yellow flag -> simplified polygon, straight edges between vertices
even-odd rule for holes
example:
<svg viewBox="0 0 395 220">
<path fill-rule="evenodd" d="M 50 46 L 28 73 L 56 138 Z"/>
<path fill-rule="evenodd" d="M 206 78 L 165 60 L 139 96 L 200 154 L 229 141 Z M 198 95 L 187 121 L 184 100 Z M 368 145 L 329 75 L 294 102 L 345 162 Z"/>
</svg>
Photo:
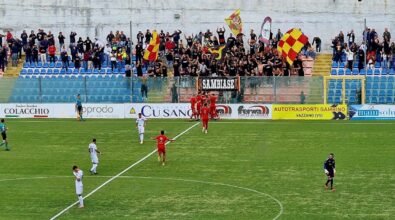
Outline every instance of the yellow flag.
<svg viewBox="0 0 395 220">
<path fill-rule="evenodd" d="M 158 36 L 156 31 L 153 31 L 151 40 L 145 51 L 143 59 L 150 61 L 156 61 L 158 57 L 159 47 L 160 42 L 160 38 Z"/>
<path fill-rule="evenodd" d="M 243 25 L 240 15 L 240 9 L 238 9 L 232 13 L 229 17 L 225 19 L 225 21 L 231 30 L 234 35 L 236 36 L 242 33 Z"/>
</svg>

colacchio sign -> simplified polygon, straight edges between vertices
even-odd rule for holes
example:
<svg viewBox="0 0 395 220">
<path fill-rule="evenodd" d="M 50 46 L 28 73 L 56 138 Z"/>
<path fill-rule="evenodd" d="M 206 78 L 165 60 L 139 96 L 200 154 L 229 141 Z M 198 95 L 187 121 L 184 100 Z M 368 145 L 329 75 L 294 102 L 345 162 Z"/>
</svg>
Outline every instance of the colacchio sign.
<svg viewBox="0 0 395 220">
<path fill-rule="evenodd" d="M 26 118 L 48 118 L 52 111 L 52 106 L 48 105 L 44 105 L 38 104 L 40 105 L 32 104 L 3 104 L 5 105 L 1 105 L 1 112 L 2 112 L 1 116 L 4 117 L 11 118 L 9 117 L 19 118 L 17 117 Z"/>
</svg>

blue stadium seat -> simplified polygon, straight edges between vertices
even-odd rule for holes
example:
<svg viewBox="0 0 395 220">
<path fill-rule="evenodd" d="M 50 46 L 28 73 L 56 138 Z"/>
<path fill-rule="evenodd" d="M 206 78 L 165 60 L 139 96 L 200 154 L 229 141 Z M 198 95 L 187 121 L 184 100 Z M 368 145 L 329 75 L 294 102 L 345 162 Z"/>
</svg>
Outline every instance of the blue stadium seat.
<svg viewBox="0 0 395 220">
<path fill-rule="evenodd" d="M 373 70 L 372 69 L 368 69 L 366 75 L 370 76 L 373 75 Z"/>
<path fill-rule="evenodd" d="M 51 62 L 49 65 L 49 68 L 55 68 L 55 63 Z"/>
<path fill-rule="evenodd" d="M 58 75 L 59 73 L 59 69 L 54 69 L 53 74 Z"/>
<path fill-rule="evenodd" d="M 378 95 L 378 90 L 372 90 L 372 95 L 373 97 L 377 97 Z"/>
<path fill-rule="evenodd" d="M 38 62 L 36 66 L 36 68 L 42 68 L 43 65 L 42 62 Z"/>
<path fill-rule="evenodd" d="M 343 63 L 340 63 L 339 68 L 345 68 L 345 63 L 341 62 Z"/>
<path fill-rule="evenodd" d="M 43 66 L 43 68 L 49 68 L 49 63 L 44 63 Z"/>
<path fill-rule="evenodd" d="M 385 104 L 386 102 L 386 101 L 385 97 L 379 97 L 379 99 L 378 103 L 381 104 Z"/>
<path fill-rule="evenodd" d="M 393 97 L 391 96 L 392 97 L 387 97 L 386 100 L 386 104 L 391 104 L 395 101 L 393 101 Z"/>
<path fill-rule="evenodd" d="M 47 73 L 47 69 L 44 69 L 44 68 L 40 70 L 40 74 L 45 75 Z"/>
<path fill-rule="evenodd" d="M 26 75 L 27 74 L 27 70 L 26 69 L 22 69 L 20 73 L 20 75 Z"/>
<path fill-rule="evenodd" d="M 374 96 L 372 97 L 370 102 L 373 103 L 378 103 L 377 97 Z"/>
<path fill-rule="evenodd" d="M 23 68 L 30 68 L 30 63 L 26 62 L 23 64 Z"/>
<path fill-rule="evenodd" d="M 361 69 L 359 72 L 359 75 L 366 75 L 366 70 L 365 69 Z"/>
<path fill-rule="evenodd" d="M 61 68 L 62 67 L 62 63 L 61 62 L 57 62 L 55 65 L 55 68 Z"/>
<path fill-rule="evenodd" d="M 380 69 L 375 69 L 374 71 L 374 75 L 380 75 L 381 73 Z"/>
<path fill-rule="evenodd" d="M 103 98 L 103 102 L 110 102 L 110 96 L 106 95 L 104 95 Z"/>
<path fill-rule="evenodd" d="M 386 91 L 384 90 L 380 90 L 379 92 L 379 96 L 382 97 L 386 96 Z"/>
<path fill-rule="evenodd" d="M 345 75 L 351 75 L 351 70 L 350 69 L 346 69 Z"/>
<path fill-rule="evenodd" d="M 338 75 L 344 75 L 344 69 L 339 69 L 338 71 Z"/>
</svg>

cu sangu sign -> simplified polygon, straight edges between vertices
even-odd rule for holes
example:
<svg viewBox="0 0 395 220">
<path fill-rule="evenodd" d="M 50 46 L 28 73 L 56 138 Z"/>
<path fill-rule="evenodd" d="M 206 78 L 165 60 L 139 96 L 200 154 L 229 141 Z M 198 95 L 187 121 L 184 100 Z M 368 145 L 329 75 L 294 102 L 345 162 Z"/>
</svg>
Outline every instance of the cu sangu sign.
<svg viewBox="0 0 395 220">
<path fill-rule="evenodd" d="M 235 91 L 240 89 L 240 78 L 238 77 L 200 77 L 198 80 L 198 85 L 197 83 L 198 90 L 209 91 Z"/>
</svg>

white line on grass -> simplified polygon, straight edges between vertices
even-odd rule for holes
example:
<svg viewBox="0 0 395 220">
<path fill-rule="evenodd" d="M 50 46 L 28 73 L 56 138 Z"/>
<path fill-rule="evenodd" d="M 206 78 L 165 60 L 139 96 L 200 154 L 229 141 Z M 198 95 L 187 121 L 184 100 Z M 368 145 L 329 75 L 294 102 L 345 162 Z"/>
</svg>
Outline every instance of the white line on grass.
<svg viewBox="0 0 395 220">
<path fill-rule="evenodd" d="M 224 183 L 207 181 L 197 180 L 186 179 L 176 178 L 153 177 L 146 176 L 119 176 L 119 178 L 124 179 L 142 179 L 161 180 L 178 181 L 196 183 L 206 184 L 211 185 L 229 187 L 251 192 L 254 193 L 259 194 L 268 198 L 269 198 L 274 201 L 279 205 L 280 209 L 279 213 L 273 218 L 273 220 L 277 220 L 283 213 L 284 210 L 283 205 L 280 201 L 271 195 L 254 189 Z M 24 178 L 6 179 L 0 180 L 0 182 L 19 180 L 30 180 L 41 179 L 62 178 L 70 178 L 70 176 L 50 176 L 46 177 L 38 177 Z M 90 178 L 107 178 L 112 176 L 87 176 Z"/>
<path fill-rule="evenodd" d="M 157 151 L 156 149 L 154 150 L 142 158 L 125 169 L 116 175 L 112 177 L 102 184 L 93 190 L 88 194 L 83 198 L 85 199 L 87 198 L 96 192 L 100 189 L 108 184 L 126 172 L 135 166 L 139 164 L 155 153 Z M 75 202 L 64 209 L 52 217 L 51 216 L 51 220 L 53 220 L 57 218 L 65 212 L 77 204 L 78 204 L 78 201 Z M 200 123 L 196 123 L 190 127 L 173 138 L 174 140 L 181 136 L 199 124 Z M 169 143 L 171 142 L 167 142 L 166 145 Z"/>
</svg>

